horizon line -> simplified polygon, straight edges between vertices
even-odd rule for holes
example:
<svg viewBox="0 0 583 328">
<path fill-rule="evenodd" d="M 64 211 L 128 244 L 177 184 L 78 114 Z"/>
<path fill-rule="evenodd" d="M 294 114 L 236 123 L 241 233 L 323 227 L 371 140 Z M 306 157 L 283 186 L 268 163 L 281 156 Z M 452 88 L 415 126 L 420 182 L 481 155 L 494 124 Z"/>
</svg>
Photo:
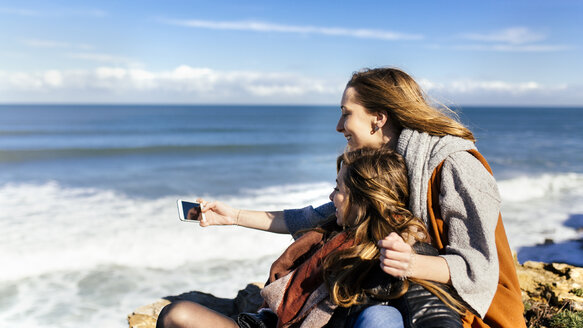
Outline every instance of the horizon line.
<svg viewBox="0 0 583 328">
<path fill-rule="evenodd" d="M 271 106 L 276 107 L 295 107 L 299 106 L 308 107 L 339 107 L 339 104 L 315 104 L 306 103 L 294 104 L 262 103 L 161 103 L 132 103 L 128 102 L 112 103 L 85 103 L 49 102 L 43 103 L 39 102 L 29 103 L 20 102 L 6 103 L 0 102 L 0 106 L 89 106 L 171 106 L 175 107 L 180 106 L 209 106 L 213 107 L 226 106 L 255 107 L 267 107 Z M 572 105 L 560 104 L 539 104 L 535 105 L 523 104 L 452 104 L 446 106 L 453 109 L 463 107 L 489 107 L 496 108 L 500 107 L 519 108 L 579 108 L 583 109 L 583 104 Z"/>
</svg>

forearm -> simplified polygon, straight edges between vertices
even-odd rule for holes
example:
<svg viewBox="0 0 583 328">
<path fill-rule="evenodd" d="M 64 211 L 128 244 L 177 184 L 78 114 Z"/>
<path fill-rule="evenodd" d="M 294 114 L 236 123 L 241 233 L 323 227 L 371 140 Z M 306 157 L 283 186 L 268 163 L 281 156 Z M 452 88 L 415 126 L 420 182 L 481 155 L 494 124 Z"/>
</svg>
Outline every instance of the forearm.
<svg viewBox="0 0 583 328">
<path fill-rule="evenodd" d="M 433 281 L 446 284 L 451 284 L 451 278 L 448 265 L 445 259 L 439 256 L 422 255 L 418 254 L 413 254 L 411 260 L 410 268 L 407 275 L 410 277 L 420 279 Z"/>
<path fill-rule="evenodd" d="M 237 225 L 249 228 L 266 231 L 285 234 L 289 233 L 288 229 L 284 221 L 283 211 L 274 211 L 268 212 L 264 211 L 244 210 L 238 210 L 238 211 L 233 223 Z"/>
</svg>

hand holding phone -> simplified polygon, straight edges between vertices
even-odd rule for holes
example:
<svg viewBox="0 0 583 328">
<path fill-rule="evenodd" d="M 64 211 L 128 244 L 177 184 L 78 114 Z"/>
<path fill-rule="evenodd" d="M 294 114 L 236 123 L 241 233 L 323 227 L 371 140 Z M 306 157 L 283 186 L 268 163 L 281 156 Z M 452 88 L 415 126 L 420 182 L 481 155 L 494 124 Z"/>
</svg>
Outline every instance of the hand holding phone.
<svg viewBox="0 0 583 328">
<path fill-rule="evenodd" d="M 202 208 L 203 208 L 201 204 L 197 202 L 192 202 L 181 200 L 177 200 L 177 204 L 179 216 L 179 220 L 190 222 L 202 222 L 206 221 L 205 213 L 202 213 Z"/>
</svg>

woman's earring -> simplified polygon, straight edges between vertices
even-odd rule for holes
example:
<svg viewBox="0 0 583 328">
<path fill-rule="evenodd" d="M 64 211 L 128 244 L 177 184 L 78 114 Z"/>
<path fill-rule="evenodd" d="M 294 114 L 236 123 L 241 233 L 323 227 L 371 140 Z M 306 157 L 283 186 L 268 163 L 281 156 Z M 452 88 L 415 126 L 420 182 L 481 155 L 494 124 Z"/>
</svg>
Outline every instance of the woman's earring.
<svg viewBox="0 0 583 328">
<path fill-rule="evenodd" d="M 379 127 L 375 125 L 375 127 L 371 130 L 370 134 L 372 135 L 378 131 L 379 129 Z"/>
</svg>

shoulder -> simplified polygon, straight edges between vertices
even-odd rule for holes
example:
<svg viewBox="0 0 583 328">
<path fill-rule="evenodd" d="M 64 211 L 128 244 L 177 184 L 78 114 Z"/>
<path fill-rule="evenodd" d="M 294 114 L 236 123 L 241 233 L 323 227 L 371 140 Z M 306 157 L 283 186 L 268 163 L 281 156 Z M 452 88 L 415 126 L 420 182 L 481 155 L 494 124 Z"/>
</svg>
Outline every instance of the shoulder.
<svg viewBox="0 0 583 328">
<path fill-rule="evenodd" d="M 500 198 L 498 188 L 495 178 L 477 158 L 468 151 L 459 151 L 451 154 L 444 159 L 441 174 L 442 185 L 441 189 L 442 193 L 450 189 L 455 190 L 458 192 L 465 190 L 473 190 L 476 192 L 484 192 L 500 202 Z"/>
<path fill-rule="evenodd" d="M 445 160 L 451 157 L 464 161 L 464 158 L 457 158 L 457 155 L 469 155 L 473 157 L 473 155 L 469 154 L 469 150 L 477 150 L 473 142 L 462 138 L 449 135 L 437 138 L 435 142 L 431 147 L 430 156 L 429 154 L 428 164 L 430 167 L 434 167 Z"/>
<path fill-rule="evenodd" d="M 444 166 L 451 170 L 464 171 L 470 170 L 474 172 L 484 172 L 491 176 L 482 163 L 472 154 L 468 151 L 457 151 L 448 155 L 444 160 Z"/>
</svg>

